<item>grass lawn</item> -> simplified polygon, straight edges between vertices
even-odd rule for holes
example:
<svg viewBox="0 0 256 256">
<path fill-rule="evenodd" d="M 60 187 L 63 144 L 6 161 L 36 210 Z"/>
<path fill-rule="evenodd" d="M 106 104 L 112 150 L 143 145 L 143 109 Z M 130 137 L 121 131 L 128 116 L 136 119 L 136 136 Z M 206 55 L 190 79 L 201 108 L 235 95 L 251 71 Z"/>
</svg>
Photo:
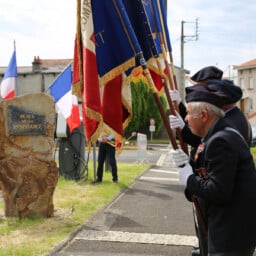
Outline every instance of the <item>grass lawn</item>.
<svg viewBox="0 0 256 256">
<path fill-rule="evenodd" d="M 72 180 L 67 180 L 62 177 L 59 178 L 58 184 L 54 193 L 54 208 L 55 206 L 54 216 L 50 218 L 30 217 L 21 219 L 15 218 L 4 218 L 4 204 L 2 199 L 0 202 L 0 256 L 35 256 L 44 255 L 48 253 L 57 245 L 66 238 L 69 234 L 77 229 L 80 225 L 85 223 L 90 217 L 117 195 L 131 184 L 134 179 L 151 166 L 147 164 L 136 164 L 118 163 L 119 184 L 112 183 L 112 179 L 111 172 L 105 172 L 102 183 L 98 185 L 92 185 L 91 182 L 93 179 L 93 166 L 91 161 L 89 164 L 89 176 L 87 181 L 82 183 L 76 182 Z"/>
</svg>

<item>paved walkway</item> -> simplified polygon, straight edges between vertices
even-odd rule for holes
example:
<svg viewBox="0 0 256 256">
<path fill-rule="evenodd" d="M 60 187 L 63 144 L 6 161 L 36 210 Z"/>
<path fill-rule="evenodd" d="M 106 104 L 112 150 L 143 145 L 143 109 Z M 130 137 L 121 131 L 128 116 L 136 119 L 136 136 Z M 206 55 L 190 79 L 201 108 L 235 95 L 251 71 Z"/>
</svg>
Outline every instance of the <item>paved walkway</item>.
<svg viewBox="0 0 256 256">
<path fill-rule="evenodd" d="M 76 256 L 80 255 L 95 256 L 106 256 L 110 255 L 119 256 L 168 256 L 191 255 L 191 251 L 192 247 L 197 245 L 197 239 L 195 237 L 191 203 L 187 202 L 183 193 L 183 187 L 178 184 L 177 173 L 177 169 L 173 167 L 167 153 L 163 153 L 156 164 L 152 166 L 136 179 L 130 187 L 116 197 L 103 209 L 96 214 L 87 222 L 72 234 L 52 251 L 48 256 Z"/>
</svg>

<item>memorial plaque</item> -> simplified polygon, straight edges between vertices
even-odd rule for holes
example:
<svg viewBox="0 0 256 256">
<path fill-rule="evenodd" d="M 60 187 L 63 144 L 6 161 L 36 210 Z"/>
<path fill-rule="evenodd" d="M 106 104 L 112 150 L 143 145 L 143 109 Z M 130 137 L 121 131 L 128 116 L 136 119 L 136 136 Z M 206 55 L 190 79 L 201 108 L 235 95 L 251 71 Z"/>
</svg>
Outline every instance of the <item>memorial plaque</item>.
<svg viewBox="0 0 256 256">
<path fill-rule="evenodd" d="M 35 112 L 29 111 L 16 106 L 10 105 L 8 105 L 8 131 L 9 135 L 32 135 L 45 134 L 46 130 L 46 123 L 45 116 L 37 113 Z"/>
</svg>

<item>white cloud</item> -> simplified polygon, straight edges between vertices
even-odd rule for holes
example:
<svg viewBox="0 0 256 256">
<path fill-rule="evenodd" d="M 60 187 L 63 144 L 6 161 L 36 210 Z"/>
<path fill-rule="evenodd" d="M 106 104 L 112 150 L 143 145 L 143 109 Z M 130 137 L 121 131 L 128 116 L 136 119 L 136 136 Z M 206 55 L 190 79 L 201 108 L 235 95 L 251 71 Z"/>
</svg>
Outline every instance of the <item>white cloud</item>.
<svg viewBox="0 0 256 256">
<path fill-rule="evenodd" d="M 199 17 L 199 41 L 190 41 L 185 44 L 185 68 L 189 70 L 193 73 L 203 66 L 208 65 L 217 65 L 224 70 L 230 65 L 237 65 L 251 59 L 256 58 L 256 43 L 255 22 L 256 5 L 254 0 L 249 0 L 245 3 L 238 0 L 217 0 L 213 1 L 197 0 L 182 0 L 172 1 L 168 0 L 168 22 L 173 51 L 174 65 L 180 65 L 180 45 L 181 23 L 182 20 L 193 22 Z M 1 11 L 0 22 L 1 45 L 0 56 L 0 66 L 7 66 L 13 50 L 13 40 L 16 39 L 17 59 L 18 66 L 26 65 L 30 66 L 34 56 L 39 56 L 44 59 L 49 58 L 73 58 L 73 48 L 75 35 L 76 17 L 76 1 L 68 0 L 46 0 L 44 1 L 34 0 L 12 1 L 0 0 Z M 195 31 L 195 24 L 186 22 L 184 30 L 186 35 L 192 35 Z"/>
<path fill-rule="evenodd" d="M 254 31 L 254 18 L 256 10 L 256 5 L 254 1 L 250 0 L 245 3 L 237 0 L 228 0 L 224 1 L 220 0 L 210 1 L 196 0 L 194 1 L 184 0 L 168 2 L 168 18 L 170 33 L 173 37 L 173 48 L 174 61 L 177 60 L 176 64 L 180 66 L 180 41 L 181 29 L 181 20 L 190 21 L 195 21 L 196 18 L 199 18 L 199 41 L 191 41 L 185 44 L 185 55 L 184 59 L 185 67 L 193 73 L 202 67 L 208 65 L 217 65 L 224 70 L 230 65 L 237 65 L 247 61 L 256 57 L 256 34 Z M 189 35 L 194 32 L 186 22 L 184 26 L 185 35 Z"/>
<path fill-rule="evenodd" d="M 17 60 L 18 66 L 30 66 L 34 56 L 39 56 L 44 59 L 49 58 L 73 58 L 73 50 L 76 26 L 76 1 L 64 0 L 50 0 L 40 1 L 36 0 L 10 1 L 0 0 L 1 10 L 1 15 L 0 20 L 1 26 L 0 30 L 1 38 L 0 65 L 5 66 L 8 64 L 13 50 L 13 41 L 16 40 Z"/>
</svg>

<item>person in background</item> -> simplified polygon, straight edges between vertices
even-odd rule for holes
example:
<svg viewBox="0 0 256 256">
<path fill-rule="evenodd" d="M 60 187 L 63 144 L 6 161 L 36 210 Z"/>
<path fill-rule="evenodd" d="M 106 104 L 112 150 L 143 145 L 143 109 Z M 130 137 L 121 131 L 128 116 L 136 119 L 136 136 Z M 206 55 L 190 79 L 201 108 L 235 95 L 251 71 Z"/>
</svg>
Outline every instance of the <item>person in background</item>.
<svg viewBox="0 0 256 256">
<path fill-rule="evenodd" d="M 185 185 L 185 194 L 188 200 L 196 199 L 198 203 L 202 218 L 197 218 L 204 224 L 208 256 L 252 256 L 255 250 L 256 244 L 256 204 L 254 203 L 256 199 L 256 172 L 254 162 L 248 144 L 238 131 L 230 126 L 224 117 L 223 107 L 226 99 L 222 92 L 214 89 L 209 81 L 208 86 L 204 85 L 193 86 L 186 96 L 187 106 L 187 114 L 185 119 L 188 123 L 189 127 L 193 133 L 201 138 L 200 150 L 197 151 L 193 159 L 188 162 L 188 156 L 180 149 L 172 150 L 172 156 L 174 164 L 178 167 L 180 184 Z"/>
<path fill-rule="evenodd" d="M 210 80 L 218 80 L 222 79 L 223 73 L 224 72 L 215 66 L 207 66 L 205 67 L 204 67 L 198 71 L 192 76 L 189 79 L 190 82 L 194 85 L 202 84 Z M 176 90 L 171 90 L 170 93 L 170 95 L 173 101 L 176 101 L 178 104 L 180 116 L 184 119 L 186 115 L 186 107 L 184 103 L 182 101 L 179 92 Z"/>
<path fill-rule="evenodd" d="M 118 173 L 116 159 L 115 153 L 116 155 L 116 150 L 115 139 L 113 135 L 110 135 L 103 133 L 99 139 L 98 138 L 99 143 L 98 160 L 97 174 L 97 178 L 95 182 L 94 183 L 102 183 L 104 162 L 106 161 L 106 157 L 108 157 L 109 165 L 111 166 L 112 176 L 112 180 L 114 183 L 118 183 Z"/>
<path fill-rule="evenodd" d="M 225 114 L 225 119 L 228 124 L 239 132 L 243 137 L 247 143 L 249 147 L 251 146 L 252 136 L 252 130 L 251 126 L 243 112 L 238 108 L 237 103 L 242 98 L 243 94 L 241 88 L 235 85 L 232 81 L 228 80 L 212 80 L 207 83 L 208 88 L 211 89 L 216 90 L 220 92 L 225 95 L 225 103 L 223 107 L 222 108 Z"/>
</svg>

